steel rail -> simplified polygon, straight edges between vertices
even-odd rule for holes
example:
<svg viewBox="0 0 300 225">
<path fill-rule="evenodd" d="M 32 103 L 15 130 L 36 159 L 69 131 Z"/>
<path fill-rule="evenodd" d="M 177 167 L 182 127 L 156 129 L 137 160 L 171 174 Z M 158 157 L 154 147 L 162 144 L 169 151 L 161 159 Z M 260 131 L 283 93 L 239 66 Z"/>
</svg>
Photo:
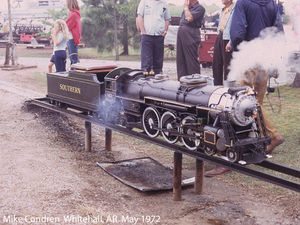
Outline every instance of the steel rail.
<svg viewBox="0 0 300 225">
<path fill-rule="evenodd" d="M 209 156 L 201 152 L 195 151 L 191 151 L 180 145 L 167 143 L 166 141 L 156 138 L 152 138 L 144 133 L 131 130 L 124 127 L 112 124 L 108 124 L 93 117 L 82 113 L 79 113 L 56 106 L 49 103 L 47 98 L 40 98 L 27 101 L 27 103 L 45 108 L 53 111 L 85 120 L 115 131 L 155 144 L 173 151 L 181 153 L 192 157 L 200 160 L 204 160 L 243 174 L 286 188 L 300 193 L 300 183 L 264 172 L 256 169 L 257 168 L 252 168 L 236 163 L 231 162 L 218 157 Z M 295 169 L 278 164 L 270 162 L 266 160 L 261 163 L 256 165 L 291 176 L 295 178 L 300 178 L 300 170 Z"/>
<path fill-rule="evenodd" d="M 254 165 L 256 165 L 260 166 L 264 168 L 270 169 L 281 173 L 295 177 L 300 178 L 300 171 L 294 168 L 293 168 L 272 162 L 266 160 L 260 163 Z"/>
</svg>

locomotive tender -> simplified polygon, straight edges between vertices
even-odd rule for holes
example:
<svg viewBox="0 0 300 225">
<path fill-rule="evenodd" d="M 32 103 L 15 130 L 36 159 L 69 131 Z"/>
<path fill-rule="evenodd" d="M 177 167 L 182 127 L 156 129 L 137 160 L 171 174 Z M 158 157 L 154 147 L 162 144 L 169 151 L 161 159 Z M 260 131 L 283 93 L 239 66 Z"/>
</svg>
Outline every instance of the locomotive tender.
<svg viewBox="0 0 300 225">
<path fill-rule="evenodd" d="M 130 129 L 139 128 L 152 138 L 156 138 L 159 134 L 169 143 L 174 144 L 180 141 L 189 151 L 201 151 L 210 156 L 216 154 L 226 156 L 229 161 L 244 163 L 259 163 L 266 158 L 266 147 L 270 142 L 270 138 L 267 136 L 260 107 L 256 101 L 254 92 L 248 87 L 232 87 L 214 86 L 209 84 L 209 78 L 198 74 L 182 77 L 180 81 L 171 80 L 165 75 L 161 74 L 155 75 L 146 75 L 140 70 L 132 70 L 128 68 L 116 68 L 116 66 L 103 66 L 86 68 L 79 65 L 73 65 L 73 71 L 62 73 L 47 73 L 47 80 L 48 90 L 47 97 L 52 104 L 79 110 L 105 122 L 124 126 Z"/>
</svg>

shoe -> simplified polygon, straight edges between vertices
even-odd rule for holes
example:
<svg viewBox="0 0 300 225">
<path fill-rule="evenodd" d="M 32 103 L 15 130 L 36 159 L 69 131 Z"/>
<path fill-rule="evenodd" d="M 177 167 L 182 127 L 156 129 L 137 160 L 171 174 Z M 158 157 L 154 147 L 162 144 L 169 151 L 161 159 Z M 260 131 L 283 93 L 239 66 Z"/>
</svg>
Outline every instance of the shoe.
<svg viewBox="0 0 300 225">
<path fill-rule="evenodd" d="M 211 177 L 224 174 L 224 173 L 229 172 L 232 170 L 219 166 L 218 165 L 215 169 L 205 172 L 204 175 L 206 177 Z"/>
<path fill-rule="evenodd" d="M 284 138 L 282 136 L 278 136 L 274 138 L 270 141 L 272 142 L 267 146 L 266 151 L 267 154 L 271 154 L 272 152 L 275 148 L 276 147 L 284 142 Z"/>
</svg>

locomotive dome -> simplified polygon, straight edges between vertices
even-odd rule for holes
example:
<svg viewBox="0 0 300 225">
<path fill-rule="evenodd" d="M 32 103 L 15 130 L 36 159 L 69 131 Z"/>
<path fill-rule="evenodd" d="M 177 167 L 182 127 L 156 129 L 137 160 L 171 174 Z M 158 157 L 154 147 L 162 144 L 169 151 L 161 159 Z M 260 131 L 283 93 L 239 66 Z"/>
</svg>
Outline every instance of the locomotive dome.
<svg viewBox="0 0 300 225">
<path fill-rule="evenodd" d="M 207 84 L 207 80 L 206 77 L 203 76 L 199 74 L 194 74 L 190 75 L 184 76 L 180 78 L 180 84 L 183 86 L 196 86 L 205 85 Z"/>
</svg>

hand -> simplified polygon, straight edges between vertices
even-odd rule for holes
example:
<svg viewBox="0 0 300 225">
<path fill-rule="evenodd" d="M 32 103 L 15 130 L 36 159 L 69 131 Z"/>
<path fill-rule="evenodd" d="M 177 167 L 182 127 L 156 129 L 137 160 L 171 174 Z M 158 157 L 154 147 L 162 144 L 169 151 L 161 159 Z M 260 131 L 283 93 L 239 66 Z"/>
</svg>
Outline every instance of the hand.
<svg viewBox="0 0 300 225">
<path fill-rule="evenodd" d="M 232 48 L 231 49 L 231 45 L 230 42 L 228 42 L 225 48 L 225 52 L 230 52 Z"/>
<path fill-rule="evenodd" d="M 185 0 L 184 5 L 184 7 L 189 7 L 190 1 L 191 0 Z"/>
<path fill-rule="evenodd" d="M 167 33 L 167 31 L 165 31 L 162 33 L 162 37 L 163 35 L 165 37 Z"/>
</svg>

